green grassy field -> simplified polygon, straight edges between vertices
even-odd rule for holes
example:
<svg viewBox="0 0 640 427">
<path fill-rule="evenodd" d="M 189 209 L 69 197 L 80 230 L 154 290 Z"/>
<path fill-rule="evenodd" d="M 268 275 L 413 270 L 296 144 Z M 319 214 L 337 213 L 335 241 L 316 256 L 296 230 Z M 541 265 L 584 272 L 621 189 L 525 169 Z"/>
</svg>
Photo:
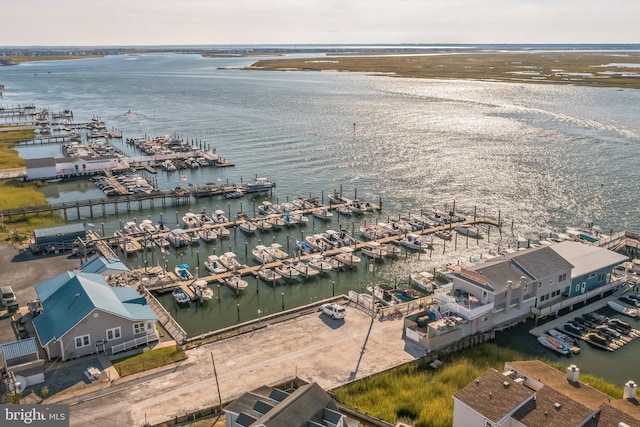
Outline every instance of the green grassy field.
<svg viewBox="0 0 640 427">
<path fill-rule="evenodd" d="M 451 426 L 453 421 L 453 395 L 491 367 L 502 373 L 505 362 L 516 360 L 526 360 L 531 358 L 517 352 L 503 349 L 490 342 L 458 353 L 438 357 L 445 363 L 437 370 L 415 364 L 408 364 L 349 384 L 334 390 L 336 400 L 355 409 L 391 423 L 402 421 L 417 427 L 440 427 Z M 581 381 L 615 398 L 622 398 L 622 389 L 599 378 L 581 373 Z M 547 362 L 545 362 L 562 371 L 563 366 Z"/>
<path fill-rule="evenodd" d="M 622 54 L 618 52 L 605 53 L 585 52 L 478 52 L 446 53 L 430 55 L 417 55 L 411 52 L 401 56 L 385 53 L 366 55 L 361 54 L 347 55 L 330 55 L 314 58 L 287 58 L 258 61 L 247 68 L 263 70 L 292 70 L 321 71 L 328 70 L 373 73 L 389 73 L 393 76 L 415 78 L 476 80 L 523 83 L 546 83 L 604 87 L 631 88 L 636 89 L 640 88 L 640 54 L 632 52 Z M 616 64 L 627 64 L 620 67 Z"/>
<path fill-rule="evenodd" d="M 38 182 L 25 182 L 14 180 L 0 180 L 0 210 L 4 210 L 29 206 L 47 204 L 45 196 L 37 190 L 42 184 Z M 57 215 L 43 214 L 30 214 L 25 216 L 15 216 L 9 221 L 8 217 L 3 217 L 0 227 L 0 240 L 10 241 L 18 244 L 32 234 L 34 229 L 61 224 L 64 220 Z M 7 126 L 0 126 L 0 170 L 24 167 L 24 160 L 18 156 L 18 152 L 14 149 L 15 145 L 21 141 L 33 139 L 35 135 L 34 130 L 12 130 Z"/>
<path fill-rule="evenodd" d="M 120 376 L 124 376 L 163 366 L 172 363 L 184 360 L 188 356 L 177 346 L 169 346 L 151 350 L 135 355 L 115 360 L 112 363 Z"/>
</svg>

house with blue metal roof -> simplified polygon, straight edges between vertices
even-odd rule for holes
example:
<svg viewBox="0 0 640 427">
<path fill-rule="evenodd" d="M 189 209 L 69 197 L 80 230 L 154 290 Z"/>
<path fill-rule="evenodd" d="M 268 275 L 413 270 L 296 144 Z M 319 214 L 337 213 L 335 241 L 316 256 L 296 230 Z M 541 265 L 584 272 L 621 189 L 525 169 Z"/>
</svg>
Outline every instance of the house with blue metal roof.
<svg viewBox="0 0 640 427">
<path fill-rule="evenodd" d="M 42 313 L 33 319 L 36 335 L 48 358 L 52 359 L 60 357 L 63 361 L 102 351 L 113 353 L 149 343 L 159 339 L 156 329 L 157 316 L 147 304 L 146 299 L 131 287 L 111 287 L 101 274 L 73 271 L 64 273 L 35 286 L 35 289 L 42 306 Z"/>
<path fill-rule="evenodd" d="M 85 263 L 80 266 L 80 270 L 86 273 L 90 273 L 99 274 L 106 277 L 114 274 L 118 274 L 130 271 L 128 267 L 118 258 L 109 258 L 102 256 L 100 256 Z"/>
</svg>

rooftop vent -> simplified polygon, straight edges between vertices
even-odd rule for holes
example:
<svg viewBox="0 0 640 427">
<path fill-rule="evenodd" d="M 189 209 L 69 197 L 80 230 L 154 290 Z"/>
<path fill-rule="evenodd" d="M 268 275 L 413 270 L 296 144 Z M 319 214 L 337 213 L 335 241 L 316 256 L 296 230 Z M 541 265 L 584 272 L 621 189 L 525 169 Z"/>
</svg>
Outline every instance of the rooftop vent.
<svg viewBox="0 0 640 427">
<path fill-rule="evenodd" d="M 554 407 L 557 411 L 558 410 L 561 408 L 561 404 L 559 402 L 555 402 L 557 403 L 554 403 Z"/>
<path fill-rule="evenodd" d="M 570 382 L 577 383 L 579 380 L 579 368 L 576 367 L 576 365 L 570 365 L 567 369 L 567 380 Z"/>
<path fill-rule="evenodd" d="M 75 296 L 75 298 L 79 298 L 80 297 L 80 293 L 76 293 Z"/>
<path fill-rule="evenodd" d="M 503 387 L 506 388 L 508 388 L 510 384 L 508 381 L 504 381 L 503 383 Z"/>
</svg>

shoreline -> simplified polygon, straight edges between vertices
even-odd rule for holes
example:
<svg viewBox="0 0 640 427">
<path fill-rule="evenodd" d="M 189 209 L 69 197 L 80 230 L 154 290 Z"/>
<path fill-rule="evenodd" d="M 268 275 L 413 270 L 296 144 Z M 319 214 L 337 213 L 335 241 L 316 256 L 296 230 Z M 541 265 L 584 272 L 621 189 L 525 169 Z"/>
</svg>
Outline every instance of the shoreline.
<svg viewBox="0 0 640 427">
<path fill-rule="evenodd" d="M 338 71 L 359 72 L 393 77 L 454 80 L 470 80 L 513 83 L 563 84 L 596 87 L 606 87 L 626 89 L 640 89 L 640 53 L 636 52 L 486 52 L 442 53 L 426 55 L 408 54 L 396 55 L 388 53 L 376 55 L 357 54 L 348 56 L 343 54 L 312 57 L 260 60 L 243 69 L 248 70 L 273 71 Z"/>
</svg>

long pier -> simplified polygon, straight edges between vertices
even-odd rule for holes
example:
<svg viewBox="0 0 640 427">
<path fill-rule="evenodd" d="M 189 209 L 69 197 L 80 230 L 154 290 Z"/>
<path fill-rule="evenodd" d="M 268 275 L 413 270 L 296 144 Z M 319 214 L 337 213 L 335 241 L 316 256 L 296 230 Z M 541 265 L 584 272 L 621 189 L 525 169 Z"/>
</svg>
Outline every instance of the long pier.
<svg viewBox="0 0 640 427">
<path fill-rule="evenodd" d="M 105 198 L 80 200 L 72 202 L 66 202 L 1 210 L 0 212 L 9 222 L 13 216 L 32 214 L 36 213 L 49 212 L 53 215 L 54 211 L 63 211 L 65 220 L 68 220 L 67 210 L 72 209 L 76 209 L 77 217 L 80 218 L 80 208 L 90 208 L 90 217 L 94 217 L 94 207 L 101 207 L 102 216 L 106 216 L 106 206 L 113 205 L 116 215 L 119 210 L 119 205 L 125 204 L 127 213 L 131 211 L 132 207 L 137 205 L 139 211 L 144 209 L 143 202 L 150 201 L 150 207 L 154 209 L 154 201 L 159 200 L 163 208 L 169 204 L 173 205 L 190 204 L 190 194 L 186 192 L 162 191 L 158 191 L 147 194 L 138 194 Z"/>
<path fill-rule="evenodd" d="M 189 286 L 194 280 L 204 280 L 208 283 L 216 283 L 222 285 L 232 272 L 226 272 L 221 274 L 200 276 L 188 281 L 175 280 L 172 285 L 165 283 L 157 287 L 146 285 L 147 290 L 165 292 L 181 287 L 193 299 L 197 298 Z M 274 261 L 269 263 L 254 265 L 244 265 L 233 272 L 244 276 L 248 275 L 257 277 L 259 270 L 266 268 L 274 268 L 285 264 L 308 259 L 316 255 L 316 253 L 302 254 L 283 260 Z M 359 250 L 373 242 L 381 244 L 390 243 L 397 243 L 409 233 L 402 233 L 397 235 L 386 236 L 375 240 L 362 241 L 356 240 L 350 247 L 355 251 Z M 479 224 L 481 223 L 499 227 L 500 223 L 495 219 L 483 217 L 466 217 L 463 221 L 456 222 L 454 226 Z M 410 233 L 424 235 L 431 235 L 443 230 L 448 230 L 452 228 L 452 223 L 439 226 L 426 228 Z M 212 224 L 208 226 L 212 228 L 227 227 L 236 227 L 248 221 L 254 221 L 253 217 L 220 224 Z M 97 234 L 90 235 L 104 244 L 112 244 L 118 241 L 118 237 L 108 237 L 98 238 Z M 322 252 L 322 256 L 331 256 L 339 253 L 342 248 L 333 248 Z M 148 234 L 141 233 L 130 237 L 134 241 L 148 239 Z M 353 202 L 349 200 L 342 204 L 331 205 L 329 209 L 336 209 L 348 205 Z M 311 214 L 316 210 L 328 207 L 319 207 L 302 210 L 303 214 Z M 154 233 L 153 237 L 166 237 L 170 232 L 166 231 L 159 233 Z M 195 227 L 188 230 L 198 231 L 201 227 Z"/>
</svg>

